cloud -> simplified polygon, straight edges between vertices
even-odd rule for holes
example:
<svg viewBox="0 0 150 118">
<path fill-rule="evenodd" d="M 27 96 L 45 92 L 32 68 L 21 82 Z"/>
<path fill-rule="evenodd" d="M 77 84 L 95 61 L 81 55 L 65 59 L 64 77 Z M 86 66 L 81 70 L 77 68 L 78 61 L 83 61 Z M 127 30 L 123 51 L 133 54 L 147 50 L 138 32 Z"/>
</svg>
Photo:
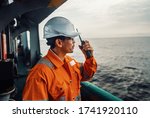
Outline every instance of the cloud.
<svg viewBox="0 0 150 118">
<path fill-rule="evenodd" d="M 118 31 L 120 34 L 137 35 L 150 35 L 150 4 L 149 0 L 129 0 L 127 1 L 123 1 L 117 4 L 113 5 L 109 8 L 108 16 L 110 20 L 111 23 L 109 24 L 110 26 L 108 27 L 112 27 L 114 29 L 113 31 L 114 33 Z"/>
<path fill-rule="evenodd" d="M 118 4 L 114 5 L 111 7 L 110 8 L 110 15 L 113 19 L 111 20 L 115 20 L 119 22 L 129 22 L 134 23 L 132 22 L 141 23 L 150 23 L 150 4 L 149 0 L 128 0 L 130 1 L 125 1 Z"/>
<path fill-rule="evenodd" d="M 88 37 L 93 37 L 114 36 L 120 36 L 125 35 L 123 36 L 130 35 L 150 35 L 150 4 L 149 0 L 69 0 L 65 3 L 52 14 L 50 15 L 46 21 L 52 17 L 55 16 L 63 16 L 71 20 L 75 26 L 79 29 L 83 36 Z"/>
</svg>

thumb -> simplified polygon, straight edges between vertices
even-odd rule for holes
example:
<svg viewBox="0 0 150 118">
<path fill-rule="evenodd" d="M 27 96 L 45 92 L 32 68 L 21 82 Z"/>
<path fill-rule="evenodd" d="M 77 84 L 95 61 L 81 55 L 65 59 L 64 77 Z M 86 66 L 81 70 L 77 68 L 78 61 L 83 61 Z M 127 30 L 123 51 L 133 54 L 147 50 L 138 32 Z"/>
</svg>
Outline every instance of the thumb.
<svg viewBox="0 0 150 118">
<path fill-rule="evenodd" d="M 81 50 L 84 48 L 82 47 L 84 46 L 78 45 Z"/>
<path fill-rule="evenodd" d="M 79 45 L 79 47 L 83 54 L 85 55 L 85 51 L 83 50 L 83 46 Z"/>
</svg>

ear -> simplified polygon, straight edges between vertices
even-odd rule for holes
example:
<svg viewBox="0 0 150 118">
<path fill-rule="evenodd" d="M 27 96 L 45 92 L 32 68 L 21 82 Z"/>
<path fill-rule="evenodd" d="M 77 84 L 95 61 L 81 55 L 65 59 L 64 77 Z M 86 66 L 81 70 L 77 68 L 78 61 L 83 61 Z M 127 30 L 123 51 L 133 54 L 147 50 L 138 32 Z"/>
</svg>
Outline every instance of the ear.
<svg viewBox="0 0 150 118">
<path fill-rule="evenodd" d="M 62 40 L 60 39 L 56 39 L 55 44 L 57 47 L 62 47 Z"/>
</svg>

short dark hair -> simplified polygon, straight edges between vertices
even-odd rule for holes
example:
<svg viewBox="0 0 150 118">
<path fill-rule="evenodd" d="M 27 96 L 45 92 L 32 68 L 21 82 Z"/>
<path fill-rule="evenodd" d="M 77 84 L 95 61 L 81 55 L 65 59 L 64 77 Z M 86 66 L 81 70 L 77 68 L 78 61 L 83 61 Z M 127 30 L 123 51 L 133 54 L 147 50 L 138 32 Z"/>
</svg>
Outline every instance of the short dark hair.
<svg viewBox="0 0 150 118">
<path fill-rule="evenodd" d="M 47 40 L 47 45 L 49 45 L 51 49 L 55 48 L 55 43 L 56 39 L 66 40 L 64 39 L 67 37 L 63 36 L 58 36 L 49 38 L 45 39 Z"/>
</svg>

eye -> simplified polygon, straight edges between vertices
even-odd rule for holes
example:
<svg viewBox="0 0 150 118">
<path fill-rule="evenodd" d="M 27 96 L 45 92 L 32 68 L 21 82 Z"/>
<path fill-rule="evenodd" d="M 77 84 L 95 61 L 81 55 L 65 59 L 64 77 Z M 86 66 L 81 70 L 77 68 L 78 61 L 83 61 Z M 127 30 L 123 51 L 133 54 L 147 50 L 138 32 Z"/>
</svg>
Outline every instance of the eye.
<svg viewBox="0 0 150 118">
<path fill-rule="evenodd" d="M 66 37 L 67 40 L 74 40 L 74 39 L 70 37 Z"/>
</svg>

